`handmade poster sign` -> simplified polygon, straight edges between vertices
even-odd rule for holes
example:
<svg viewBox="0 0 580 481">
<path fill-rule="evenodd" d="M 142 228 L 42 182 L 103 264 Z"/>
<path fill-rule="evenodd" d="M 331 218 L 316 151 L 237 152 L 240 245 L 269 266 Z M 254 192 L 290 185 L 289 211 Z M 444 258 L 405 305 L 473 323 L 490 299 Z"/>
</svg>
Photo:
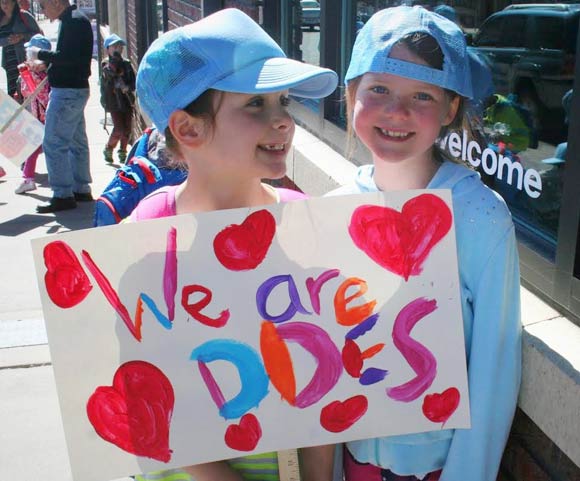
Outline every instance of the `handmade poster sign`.
<svg viewBox="0 0 580 481">
<path fill-rule="evenodd" d="M 32 241 L 52 359 L 74 480 L 98 480 L 262 452 L 394 434 L 469 427 L 469 410 L 455 240 L 449 191 L 410 191 L 316 199 L 272 206 L 203 213 L 74 232 Z"/>
<path fill-rule="evenodd" d="M 19 167 L 42 143 L 44 132 L 44 126 L 26 110 L 20 109 L 21 106 L 13 99 L 4 92 L 0 90 L 0 157 L 8 159 Z"/>
</svg>

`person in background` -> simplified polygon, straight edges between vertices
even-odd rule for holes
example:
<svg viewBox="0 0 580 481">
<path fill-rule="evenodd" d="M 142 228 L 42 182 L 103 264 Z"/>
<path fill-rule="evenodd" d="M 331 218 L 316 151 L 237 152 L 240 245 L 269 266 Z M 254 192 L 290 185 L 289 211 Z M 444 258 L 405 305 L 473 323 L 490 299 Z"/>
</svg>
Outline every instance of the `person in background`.
<svg viewBox="0 0 580 481">
<path fill-rule="evenodd" d="M 514 225 L 505 201 L 481 182 L 478 173 L 446 156 L 437 142 L 450 129 L 460 128 L 465 119 L 464 104 L 472 95 L 469 61 L 463 33 L 456 24 L 421 7 L 395 7 L 377 12 L 363 27 L 356 38 L 349 67 L 345 77 L 349 129 L 371 153 L 374 165 L 361 166 L 352 184 L 331 193 L 337 195 L 369 192 L 420 189 L 451 189 L 456 234 L 461 300 L 468 374 L 471 429 L 442 429 L 430 432 L 393 436 L 349 442 L 343 451 L 345 481 L 397 480 L 450 481 L 490 481 L 496 478 L 516 407 L 521 375 L 521 337 L 519 264 Z"/>
<path fill-rule="evenodd" d="M 21 10 L 21 8 L 16 0 L 0 0 L 0 44 L 2 47 L 2 66 L 6 72 L 7 84 L 7 92 L 9 96 L 14 97 L 17 92 L 17 82 L 19 74 L 18 69 L 18 65 L 25 61 L 26 55 L 24 44 L 34 35 L 41 32 L 39 27 L 33 16 L 27 10 Z"/>
<path fill-rule="evenodd" d="M 38 85 L 42 83 L 47 76 L 46 69 L 46 64 L 42 61 L 38 60 L 36 61 L 28 61 L 19 65 L 20 75 L 19 81 L 20 85 L 20 92 L 24 100 L 33 95 Z M 34 179 L 37 159 L 42 150 L 42 146 L 39 146 L 25 161 L 22 174 L 23 178 L 22 182 L 15 190 L 15 194 L 22 194 L 36 189 L 36 185 Z M 34 98 L 27 107 L 34 117 L 44 124 L 45 121 L 46 111 L 48 103 L 50 88 L 48 82 L 44 82 L 43 86 L 36 94 Z M 27 47 L 34 46 L 46 50 L 51 50 L 51 43 L 44 35 L 38 34 L 29 39 L 31 40 L 24 45 Z"/>
<path fill-rule="evenodd" d="M 111 115 L 113 123 L 113 129 L 103 152 L 105 161 L 109 163 L 113 163 L 113 149 L 119 144 L 117 154 L 120 163 L 125 163 L 127 156 L 127 147 L 131 135 L 134 110 L 135 73 L 129 60 L 123 58 L 122 53 L 126 42 L 116 34 L 110 34 L 104 41 L 104 48 L 108 55 L 108 59 L 102 62 L 101 86 L 101 104 Z"/>
<path fill-rule="evenodd" d="M 159 189 L 140 202 L 129 218 L 133 221 L 191 213 L 272 204 L 305 198 L 304 193 L 268 186 L 262 179 L 280 179 L 286 174 L 286 159 L 291 149 L 295 126 L 288 109 L 289 95 L 311 98 L 325 97 L 335 90 L 338 80 L 335 72 L 288 58 L 272 38 L 247 15 L 237 9 L 224 9 L 187 26 L 171 30 L 153 42 L 140 63 L 137 75 L 137 93 L 140 105 L 159 131 L 165 134 L 166 148 L 176 160 L 187 165 L 189 174 L 183 184 Z M 153 480 L 237 481 L 259 479 L 278 480 L 277 454 L 273 452 L 187 467 L 180 470 L 136 476 L 136 481 Z M 332 446 L 302 449 L 303 481 L 330 481 Z"/>
<path fill-rule="evenodd" d="M 51 90 L 46 116 L 43 146 L 48 174 L 49 184 L 54 194 L 48 204 L 37 206 L 37 213 L 50 213 L 77 208 L 77 201 L 92 201 L 88 140 L 87 138 L 84 111 L 90 93 L 88 79 L 91 73 L 91 66 L 93 42 L 93 32 L 89 19 L 67 0 L 38 0 L 38 5 L 50 21 L 59 20 L 61 22 L 55 51 L 51 51 L 32 46 L 28 47 L 27 52 L 30 60 L 42 60 L 48 64 L 48 77 Z"/>
</svg>

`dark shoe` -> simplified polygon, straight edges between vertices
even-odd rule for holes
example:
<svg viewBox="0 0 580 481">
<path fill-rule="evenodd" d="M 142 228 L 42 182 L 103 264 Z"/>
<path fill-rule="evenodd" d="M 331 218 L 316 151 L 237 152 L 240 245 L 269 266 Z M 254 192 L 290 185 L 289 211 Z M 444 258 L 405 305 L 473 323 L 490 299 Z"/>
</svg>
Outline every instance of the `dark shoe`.
<svg viewBox="0 0 580 481">
<path fill-rule="evenodd" d="M 94 200 L 91 193 L 79 193 L 75 192 L 73 193 L 74 197 L 75 202 L 91 202 Z"/>
<path fill-rule="evenodd" d="M 43 205 L 37 206 L 36 211 L 42 214 L 74 209 L 77 205 L 74 197 L 58 198 L 60 197 L 53 197 L 47 204 Z"/>
<path fill-rule="evenodd" d="M 123 150 L 118 150 L 118 158 L 120 163 L 123 164 L 126 162 L 127 156 L 127 152 Z"/>
</svg>

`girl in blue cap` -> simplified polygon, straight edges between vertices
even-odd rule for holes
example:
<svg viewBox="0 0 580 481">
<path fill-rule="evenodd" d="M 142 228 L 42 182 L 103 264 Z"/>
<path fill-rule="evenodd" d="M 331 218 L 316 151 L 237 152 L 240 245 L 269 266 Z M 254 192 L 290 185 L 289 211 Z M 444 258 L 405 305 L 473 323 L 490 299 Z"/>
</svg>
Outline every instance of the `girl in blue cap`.
<svg viewBox="0 0 580 481">
<path fill-rule="evenodd" d="M 346 481 L 414 480 L 435 481 L 495 481 L 515 409 L 520 382 L 521 364 L 521 342 L 518 252 L 510 213 L 502 199 L 482 183 L 477 173 L 445 153 L 437 142 L 450 129 L 461 128 L 464 121 L 463 104 L 473 96 L 465 42 L 461 30 L 451 21 L 420 7 L 398 7 L 377 12 L 357 35 L 346 79 L 349 129 L 371 152 L 374 164 L 361 167 L 353 183 L 332 193 L 337 194 L 431 188 L 451 190 L 456 232 L 470 399 L 471 428 L 394 436 L 349 442 L 342 451 Z"/>
<path fill-rule="evenodd" d="M 319 98 L 329 95 L 336 87 L 338 79 L 335 72 L 287 58 L 279 46 L 248 16 L 236 9 L 225 9 L 190 25 L 167 32 L 152 44 L 141 61 L 137 75 L 137 94 L 140 105 L 166 139 L 166 147 L 176 160 L 186 165 L 190 173 L 182 185 L 162 188 L 142 200 L 129 219 L 135 221 L 178 214 L 263 205 L 305 198 L 301 193 L 285 189 L 276 189 L 264 183 L 261 179 L 281 179 L 286 173 L 286 158 L 291 148 L 295 126 L 287 108 L 290 101 L 289 94 L 302 97 Z M 187 467 L 183 469 L 137 476 L 136 480 L 177 481 L 241 481 L 245 479 L 258 479 L 275 481 L 279 479 L 276 453 L 267 453 Z M 331 478 L 330 463 L 325 463 L 321 457 L 332 453 L 332 447 L 303 449 L 304 481 L 324 481 Z"/>
</svg>

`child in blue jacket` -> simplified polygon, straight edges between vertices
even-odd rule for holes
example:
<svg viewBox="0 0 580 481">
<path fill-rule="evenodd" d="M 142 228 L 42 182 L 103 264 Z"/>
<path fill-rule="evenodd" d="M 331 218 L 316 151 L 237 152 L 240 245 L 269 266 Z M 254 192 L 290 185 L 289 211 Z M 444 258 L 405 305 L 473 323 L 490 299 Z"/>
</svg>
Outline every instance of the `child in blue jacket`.
<svg viewBox="0 0 580 481">
<path fill-rule="evenodd" d="M 521 370 L 520 294 L 518 255 L 512 219 L 503 199 L 483 185 L 476 171 L 448 159 L 435 143 L 448 129 L 462 127 L 464 103 L 473 96 L 465 42 L 461 30 L 451 21 L 420 7 L 396 7 L 377 12 L 358 33 L 346 79 L 349 129 L 371 152 L 374 164 L 361 167 L 353 183 L 332 193 L 337 194 L 431 188 L 451 190 L 456 232 L 470 399 L 471 428 L 393 436 L 349 442 L 344 450 L 345 481 L 401 480 L 446 481 L 495 481 L 516 406 Z"/>
</svg>

